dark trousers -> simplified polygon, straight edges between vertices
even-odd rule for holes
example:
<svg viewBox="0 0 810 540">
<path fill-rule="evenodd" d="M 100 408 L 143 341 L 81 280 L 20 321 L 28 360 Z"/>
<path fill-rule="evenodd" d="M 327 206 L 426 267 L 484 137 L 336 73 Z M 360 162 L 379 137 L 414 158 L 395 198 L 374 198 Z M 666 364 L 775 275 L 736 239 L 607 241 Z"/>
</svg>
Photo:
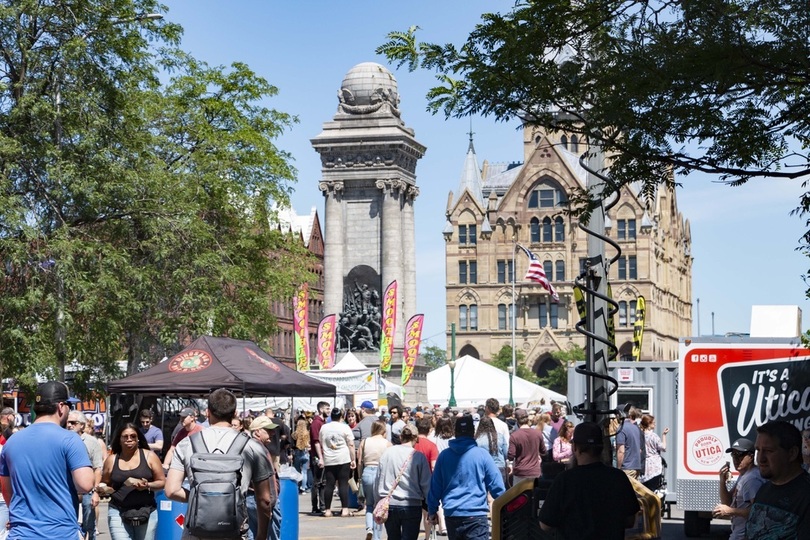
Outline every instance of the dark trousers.
<svg viewBox="0 0 810 540">
<path fill-rule="evenodd" d="M 331 509 L 332 499 L 336 483 L 338 487 L 338 493 L 340 500 L 342 509 L 348 509 L 348 496 L 349 488 L 348 483 L 351 473 L 351 468 L 349 462 L 345 464 L 326 466 L 325 471 L 324 501 L 326 510 Z"/>
<path fill-rule="evenodd" d="M 453 517 L 445 516 L 447 526 L 448 540 L 490 540 L 490 529 L 487 516 L 461 517 Z"/>
<path fill-rule="evenodd" d="M 398 506 L 390 505 L 388 518 L 385 523 L 385 527 L 388 540 L 418 540 L 419 534 L 421 529 L 422 515 L 422 510 L 421 506 Z"/>
<path fill-rule="evenodd" d="M 312 510 L 313 512 L 322 511 L 326 508 L 324 500 L 325 469 L 315 465 L 313 469 L 313 484 L 311 490 L 311 496 Z"/>
</svg>

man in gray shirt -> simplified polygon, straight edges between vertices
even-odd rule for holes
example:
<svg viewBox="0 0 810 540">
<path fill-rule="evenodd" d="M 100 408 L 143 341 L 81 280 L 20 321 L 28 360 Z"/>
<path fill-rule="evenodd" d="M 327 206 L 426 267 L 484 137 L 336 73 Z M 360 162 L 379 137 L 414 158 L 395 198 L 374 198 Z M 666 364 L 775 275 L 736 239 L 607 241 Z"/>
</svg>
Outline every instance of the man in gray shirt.
<svg viewBox="0 0 810 540">
<path fill-rule="evenodd" d="M 645 461 L 644 451 L 645 447 L 645 442 L 641 430 L 635 421 L 640 417 L 639 411 L 634 407 L 631 407 L 627 410 L 628 416 L 624 421 L 619 432 L 616 433 L 617 455 L 617 467 L 621 469 L 630 477 L 637 480 L 643 472 Z"/>
<path fill-rule="evenodd" d="M 720 479 L 719 488 L 720 503 L 713 509 L 713 517 L 718 518 L 731 519 L 732 533 L 729 540 L 742 540 L 746 538 L 745 527 L 750 508 L 759 489 L 766 481 L 760 474 L 759 469 L 754 462 L 755 446 L 753 442 L 745 438 L 741 438 L 736 440 L 726 452 L 731 454 L 735 468 L 740 474 L 735 486 L 729 491 L 727 484 L 730 473 L 728 465 L 724 465 L 719 472 Z"/>
<path fill-rule="evenodd" d="M 67 428 L 77 433 L 86 447 L 93 471 L 94 477 L 94 485 L 98 486 L 101 480 L 103 459 L 100 445 L 95 437 L 84 433 L 87 418 L 81 411 L 71 411 L 68 417 Z M 89 540 L 95 540 L 96 520 L 95 510 L 99 503 L 99 494 L 93 489 L 92 492 L 81 495 L 82 533 Z"/>
</svg>

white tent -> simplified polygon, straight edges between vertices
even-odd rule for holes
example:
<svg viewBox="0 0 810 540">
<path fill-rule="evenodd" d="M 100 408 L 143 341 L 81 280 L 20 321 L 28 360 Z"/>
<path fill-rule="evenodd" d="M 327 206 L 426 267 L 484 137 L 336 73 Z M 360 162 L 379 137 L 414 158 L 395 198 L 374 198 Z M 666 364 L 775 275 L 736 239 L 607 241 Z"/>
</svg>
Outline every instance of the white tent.
<svg viewBox="0 0 810 540">
<path fill-rule="evenodd" d="M 469 356 L 465 356 L 456 360 L 454 372 L 454 390 L 457 406 L 462 407 L 476 406 L 484 403 L 489 398 L 497 398 L 502 405 L 509 402 L 509 373 Z M 450 395 L 450 369 L 448 364 L 427 373 L 427 387 L 428 401 L 432 404 L 447 405 Z M 535 398 L 538 392 L 543 392 L 555 401 L 566 401 L 564 396 L 514 375 L 512 386 L 513 401 L 517 404 L 525 404 Z"/>
</svg>

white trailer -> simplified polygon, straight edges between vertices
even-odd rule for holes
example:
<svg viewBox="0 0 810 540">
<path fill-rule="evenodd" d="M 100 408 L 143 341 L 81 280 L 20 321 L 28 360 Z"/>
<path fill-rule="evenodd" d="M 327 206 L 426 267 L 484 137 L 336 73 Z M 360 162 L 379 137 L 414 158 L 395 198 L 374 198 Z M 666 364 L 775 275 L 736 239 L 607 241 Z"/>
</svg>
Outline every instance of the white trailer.
<svg viewBox="0 0 810 540">
<path fill-rule="evenodd" d="M 685 533 L 687 537 L 700 536 L 708 531 L 712 508 L 719 502 L 718 487 L 718 471 L 729 458 L 725 451 L 738 438 L 756 439 L 756 428 L 772 419 L 792 422 L 800 429 L 810 428 L 810 352 L 798 338 L 701 337 L 697 338 L 681 338 L 679 349 L 678 402 L 678 458 L 676 467 L 678 507 L 685 512 Z"/>
</svg>

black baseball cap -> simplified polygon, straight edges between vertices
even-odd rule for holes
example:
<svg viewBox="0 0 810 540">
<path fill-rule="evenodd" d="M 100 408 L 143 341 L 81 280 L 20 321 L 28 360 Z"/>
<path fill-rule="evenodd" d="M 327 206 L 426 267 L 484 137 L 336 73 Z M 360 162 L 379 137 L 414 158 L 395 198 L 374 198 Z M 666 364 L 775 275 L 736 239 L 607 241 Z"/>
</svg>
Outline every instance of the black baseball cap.
<svg viewBox="0 0 810 540">
<path fill-rule="evenodd" d="M 591 422 L 584 422 L 577 425 L 574 430 L 572 441 L 577 444 L 603 445 L 603 433 L 598 424 Z"/>
<path fill-rule="evenodd" d="M 755 449 L 753 441 L 744 438 L 740 438 L 735 440 L 731 447 L 726 450 L 726 453 L 736 452 L 747 453 L 753 453 Z"/>
<path fill-rule="evenodd" d="M 455 436 L 458 437 L 465 436 L 470 437 L 474 437 L 475 432 L 475 428 L 474 421 L 471 415 L 464 414 L 466 415 L 457 416 L 455 423 Z"/>
<path fill-rule="evenodd" d="M 35 397 L 35 404 L 53 405 L 60 403 L 78 403 L 80 400 L 74 397 L 70 396 L 69 389 L 65 383 L 58 381 L 50 381 L 38 385 Z"/>
</svg>

